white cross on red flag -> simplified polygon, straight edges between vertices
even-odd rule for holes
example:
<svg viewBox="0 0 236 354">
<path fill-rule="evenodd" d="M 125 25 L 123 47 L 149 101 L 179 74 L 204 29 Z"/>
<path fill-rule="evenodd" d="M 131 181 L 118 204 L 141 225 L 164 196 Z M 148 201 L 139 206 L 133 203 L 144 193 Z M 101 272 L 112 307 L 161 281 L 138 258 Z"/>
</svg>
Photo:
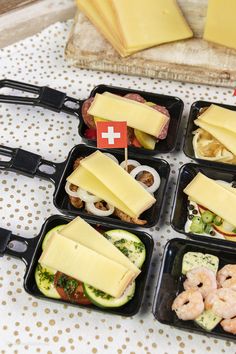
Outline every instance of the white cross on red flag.
<svg viewBox="0 0 236 354">
<path fill-rule="evenodd" d="M 97 133 L 97 147 L 100 148 L 127 148 L 127 122 L 122 122 L 98 121 L 97 123 L 96 121 Z"/>
</svg>

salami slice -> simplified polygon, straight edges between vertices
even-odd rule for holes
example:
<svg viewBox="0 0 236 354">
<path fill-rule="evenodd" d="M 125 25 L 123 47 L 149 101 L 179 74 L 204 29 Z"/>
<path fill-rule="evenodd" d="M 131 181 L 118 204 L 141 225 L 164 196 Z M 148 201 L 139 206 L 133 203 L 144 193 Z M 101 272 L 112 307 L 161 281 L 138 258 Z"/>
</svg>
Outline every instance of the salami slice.
<svg viewBox="0 0 236 354">
<path fill-rule="evenodd" d="M 166 107 L 158 105 L 151 106 L 153 107 L 151 108 L 155 109 L 160 112 L 167 116 L 169 118 L 167 122 L 163 128 L 157 139 L 158 139 L 162 140 L 166 138 L 168 130 L 170 120 L 170 116 L 168 110 L 167 111 Z"/>
<path fill-rule="evenodd" d="M 124 96 L 124 97 L 128 99 L 136 101 L 141 103 L 145 103 L 146 101 L 143 97 L 138 94 L 133 93 L 129 93 Z"/>
<path fill-rule="evenodd" d="M 89 128 L 96 129 L 96 125 L 94 119 L 94 117 L 92 115 L 88 114 L 88 110 L 90 107 L 94 99 L 94 97 L 88 98 L 90 99 L 85 100 L 82 106 L 82 117 L 84 121 L 84 122 Z"/>
</svg>

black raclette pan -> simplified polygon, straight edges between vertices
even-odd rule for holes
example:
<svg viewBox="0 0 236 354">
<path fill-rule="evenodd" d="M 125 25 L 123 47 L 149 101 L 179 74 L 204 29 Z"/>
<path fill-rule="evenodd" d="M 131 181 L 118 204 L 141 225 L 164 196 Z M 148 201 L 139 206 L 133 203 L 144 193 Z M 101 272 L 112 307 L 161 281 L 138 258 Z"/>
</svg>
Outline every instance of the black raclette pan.
<svg viewBox="0 0 236 354">
<path fill-rule="evenodd" d="M 19 258 L 26 264 L 26 271 L 24 277 L 24 288 L 26 292 L 35 297 L 45 300 L 65 304 L 77 306 L 87 309 L 91 309 L 108 313 L 124 316 L 133 316 L 139 311 L 142 301 L 151 260 L 154 243 L 152 238 L 149 234 L 135 230 L 135 233 L 145 245 L 146 251 L 146 258 L 142 267 L 142 271 L 136 280 L 135 296 L 126 304 L 120 307 L 102 309 L 94 305 L 82 305 L 76 304 L 60 299 L 55 299 L 47 297 L 38 290 L 35 279 L 35 270 L 38 263 L 38 260 L 42 252 L 42 242 L 47 232 L 56 226 L 70 222 L 73 219 L 60 215 L 55 215 L 48 218 L 43 225 L 39 234 L 39 235 L 33 238 L 26 238 L 15 235 L 13 235 L 11 231 L 0 228 L 0 256 L 7 254 L 14 257 Z M 108 223 L 104 224 L 99 223 L 102 231 L 112 230 L 112 227 Z M 15 242 L 21 243 L 25 250 L 21 251 L 17 250 L 14 244 Z M 95 222 L 84 219 L 93 226 L 95 226 Z"/>
<path fill-rule="evenodd" d="M 73 172 L 73 164 L 77 157 L 89 155 L 98 149 L 81 144 L 74 147 L 70 152 L 65 162 L 60 163 L 56 163 L 42 159 L 41 156 L 22 149 L 11 148 L 0 145 L 0 169 L 10 170 L 31 177 L 35 176 L 49 180 L 55 184 L 55 190 L 53 200 L 55 207 L 64 214 L 74 216 L 79 215 L 83 217 L 88 216 L 87 212 L 83 210 L 77 209 L 70 204 L 68 196 L 65 190 L 66 178 Z M 148 228 L 155 225 L 159 219 L 167 185 L 170 169 L 169 165 L 165 160 L 161 159 L 143 156 L 139 155 L 137 158 L 134 154 L 130 153 L 128 158 L 137 160 L 143 165 L 147 165 L 152 167 L 160 174 L 161 182 L 159 189 L 154 194 L 156 202 L 153 206 L 142 214 L 139 218 L 147 220 L 147 224 L 141 226 Z M 138 225 L 126 222 L 112 216 L 104 217 L 95 216 L 90 214 L 89 218 L 99 223 L 102 219 L 103 220 L 112 224 L 125 227 L 137 227 Z M 124 153 L 113 151 L 113 154 L 121 163 L 124 159 Z M 1 156 L 6 156 L 10 157 L 10 161 L 1 161 Z M 52 168 L 52 173 L 41 171 L 46 167 Z M 106 152 L 106 150 L 102 150 L 101 151 Z"/>
<path fill-rule="evenodd" d="M 79 124 L 78 131 L 84 143 L 91 146 L 96 146 L 96 140 L 86 138 L 85 133 L 87 127 L 82 118 L 82 106 L 86 99 L 82 100 L 67 96 L 66 93 L 44 86 L 43 87 L 5 79 L 0 81 L 0 88 L 7 87 L 20 91 L 34 94 L 37 97 L 29 97 L 0 94 L 0 102 L 6 103 L 26 105 L 34 106 L 38 106 L 57 112 L 64 112 L 68 114 L 73 114 L 79 118 Z M 150 150 L 143 148 L 139 148 L 130 146 L 129 150 L 140 154 L 151 155 L 167 153 L 175 149 L 178 131 L 182 115 L 184 105 L 182 100 L 174 96 L 164 95 L 124 88 L 105 85 L 97 85 L 91 92 L 88 98 L 94 97 L 97 92 L 101 94 L 106 91 L 123 96 L 129 93 L 139 94 L 146 100 L 165 107 L 167 108 L 170 114 L 170 122 L 168 132 L 166 139 L 159 141 L 156 145 L 154 150 Z"/>
<path fill-rule="evenodd" d="M 220 269 L 227 264 L 235 264 L 236 260 L 235 250 L 229 246 L 225 245 L 215 245 L 205 240 L 205 242 L 198 240 L 192 240 L 175 238 L 168 242 L 165 247 L 157 284 L 152 311 L 155 319 L 161 323 L 172 326 L 185 331 L 198 333 L 207 336 L 211 336 L 227 340 L 236 340 L 236 335 L 224 331 L 220 324 L 215 327 L 211 332 L 208 332 L 199 326 L 193 321 L 184 321 L 179 319 L 171 308 L 173 302 L 176 296 L 183 291 L 182 262 L 184 254 L 188 252 L 197 252 L 210 254 L 219 257 L 219 269 Z"/>
<path fill-rule="evenodd" d="M 215 166 L 221 168 L 232 170 L 236 170 L 236 166 L 232 164 L 221 162 L 215 161 L 211 161 L 204 159 L 200 158 L 196 158 L 193 146 L 193 132 L 199 128 L 199 127 L 195 125 L 194 120 L 196 120 L 200 113 L 201 109 L 206 108 L 207 108 L 212 104 L 234 111 L 236 111 L 236 106 L 223 104 L 215 102 L 203 101 L 197 101 L 192 104 L 189 115 L 185 138 L 184 140 L 183 151 L 187 157 L 196 161 L 202 164 L 206 164 L 208 166 Z"/>
</svg>

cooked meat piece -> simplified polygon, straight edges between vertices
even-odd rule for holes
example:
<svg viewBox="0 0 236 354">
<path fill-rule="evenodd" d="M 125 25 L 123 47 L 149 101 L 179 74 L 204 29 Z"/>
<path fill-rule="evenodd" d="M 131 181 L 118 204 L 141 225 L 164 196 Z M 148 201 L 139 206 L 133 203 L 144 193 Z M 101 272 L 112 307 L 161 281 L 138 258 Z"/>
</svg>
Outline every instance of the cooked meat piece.
<svg viewBox="0 0 236 354">
<path fill-rule="evenodd" d="M 75 208 L 81 209 L 83 206 L 83 201 L 78 197 L 79 198 L 75 197 L 69 196 L 70 202 Z M 70 186 L 70 190 L 73 191 L 77 191 L 78 187 L 75 185 L 71 184 Z"/>
<path fill-rule="evenodd" d="M 94 117 L 88 113 L 88 111 L 94 99 L 94 97 L 88 98 L 90 99 L 85 100 L 82 106 L 82 117 L 84 121 L 84 122 L 89 128 L 96 129 L 96 124 L 94 120 Z"/>
<path fill-rule="evenodd" d="M 146 220 L 142 220 L 137 218 L 132 218 L 120 210 L 116 208 L 115 207 L 114 214 L 114 215 L 121 219 L 123 221 L 136 224 L 139 225 L 144 225 L 148 222 Z"/>
<path fill-rule="evenodd" d="M 127 126 L 127 133 L 128 145 L 131 144 L 132 144 L 132 142 L 135 136 L 134 133 L 134 129 L 130 127 Z"/>
<path fill-rule="evenodd" d="M 106 206 L 106 202 L 105 202 L 99 201 L 101 202 L 97 202 L 96 201 L 95 206 L 97 209 L 105 211 L 108 210 Z"/>
<path fill-rule="evenodd" d="M 147 171 L 145 171 L 141 173 L 137 176 L 137 180 L 143 183 L 148 187 L 149 187 L 154 183 L 154 179 L 152 174 L 149 172 Z"/>
<path fill-rule="evenodd" d="M 80 162 L 84 157 L 81 157 L 77 158 L 74 162 L 73 166 L 73 170 L 74 170 L 79 166 Z"/>
<path fill-rule="evenodd" d="M 126 172 L 130 173 L 135 167 L 134 165 L 128 165 L 128 171 Z"/>
</svg>

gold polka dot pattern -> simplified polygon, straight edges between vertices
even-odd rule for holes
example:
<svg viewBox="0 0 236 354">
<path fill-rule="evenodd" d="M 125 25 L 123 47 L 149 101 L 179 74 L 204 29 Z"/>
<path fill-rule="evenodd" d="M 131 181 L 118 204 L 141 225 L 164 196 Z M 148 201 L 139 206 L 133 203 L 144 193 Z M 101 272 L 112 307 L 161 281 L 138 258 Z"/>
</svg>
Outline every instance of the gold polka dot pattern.
<svg viewBox="0 0 236 354">
<path fill-rule="evenodd" d="M 156 322 L 151 313 L 153 298 L 163 247 L 168 240 L 179 235 L 171 229 L 169 220 L 178 169 L 184 163 L 189 162 L 182 152 L 182 138 L 190 105 L 196 100 L 202 99 L 232 104 L 236 104 L 236 98 L 232 96 L 232 90 L 221 88 L 158 80 L 76 69 L 64 61 L 64 47 L 72 21 L 57 23 L 39 34 L 0 51 L 0 68 L 3 77 L 40 85 L 47 85 L 65 92 L 70 96 L 86 98 L 94 86 L 101 83 L 178 96 L 185 101 L 185 109 L 176 153 L 159 156 L 169 161 L 171 168 L 171 172 L 166 202 L 159 225 L 150 229 L 155 241 L 155 247 L 148 284 L 140 313 L 131 318 L 118 317 L 38 300 L 26 294 L 22 287 L 25 268 L 23 263 L 10 257 L 2 257 L 0 263 L 0 354 L 26 354 L 41 353 L 45 354 L 74 353 L 86 354 L 93 353 L 103 354 L 107 353 L 118 354 L 167 354 L 176 353 L 180 354 L 199 353 L 233 353 L 233 343 L 184 332 Z M 79 121 L 76 117 L 55 113 L 38 108 L 0 104 L 0 141 L 5 145 L 22 148 L 37 153 L 50 160 L 60 162 L 66 158 L 70 149 L 80 141 L 77 131 Z M 52 214 L 58 213 L 52 202 L 54 188 L 52 184 L 43 180 L 36 180 L 5 171 L 0 171 L 0 225 L 28 238 L 37 235 L 45 219 Z"/>
</svg>

